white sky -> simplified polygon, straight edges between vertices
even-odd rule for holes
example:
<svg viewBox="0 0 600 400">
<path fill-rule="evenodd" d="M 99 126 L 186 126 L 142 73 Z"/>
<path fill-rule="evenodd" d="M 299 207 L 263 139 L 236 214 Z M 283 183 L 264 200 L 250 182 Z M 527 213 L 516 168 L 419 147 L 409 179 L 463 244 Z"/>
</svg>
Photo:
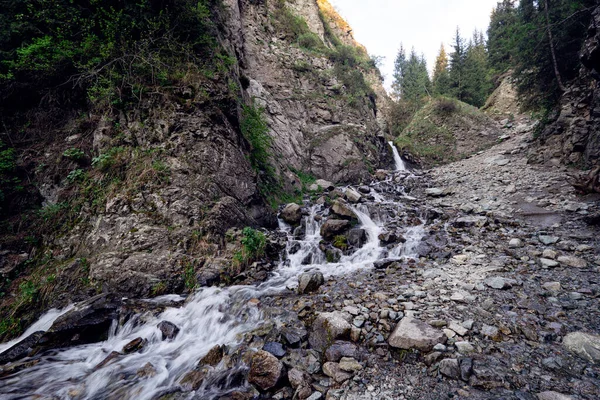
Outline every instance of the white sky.
<svg viewBox="0 0 600 400">
<path fill-rule="evenodd" d="M 413 45 L 418 53 L 424 53 L 431 71 L 442 41 L 446 46 L 447 53 L 451 51 L 449 47 L 458 25 L 463 37 L 471 37 L 475 29 L 487 31 L 491 12 L 499 0 L 329 0 L 352 27 L 355 39 L 366 47 L 371 55 L 386 57 L 380 69 L 386 79 L 385 87 L 390 88 L 394 61 L 401 41 L 408 53 Z"/>
</svg>

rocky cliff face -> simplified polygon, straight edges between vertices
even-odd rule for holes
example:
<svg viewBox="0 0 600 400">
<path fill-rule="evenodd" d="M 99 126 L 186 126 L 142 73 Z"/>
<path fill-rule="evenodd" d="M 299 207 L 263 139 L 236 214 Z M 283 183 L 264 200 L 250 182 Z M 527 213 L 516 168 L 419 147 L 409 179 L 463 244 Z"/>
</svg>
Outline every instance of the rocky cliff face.
<svg viewBox="0 0 600 400">
<path fill-rule="evenodd" d="M 43 239 L 34 246 L 23 240 L 40 227 L 18 228 L 0 248 L 3 255 L 0 265 L 1 316 L 70 302 L 103 290 L 129 297 L 147 296 L 180 290 L 191 283 L 206 284 L 231 271 L 231 256 L 235 249 L 235 235 L 226 242 L 225 233 L 232 227 L 276 225 L 275 213 L 264 197 L 270 195 L 259 188 L 260 174 L 250 161 L 251 145 L 241 132 L 242 104 L 254 105 L 266 120 L 270 138 L 269 161 L 283 190 L 297 193 L 301 189 L 300 174 L 342 183 L 366 181 L 375 169 L 389 166 L 394 162 L 384 139 L 380 106 L 386 97 L 377 71 L 342 21 L 326 1 L 306 0 L 281 1 L 225 0 L 219 12 L 222 18 L 218 34 L 221 46 L 229 53 L 217 73 L 205 77 L 190 72 L 169 95 L 150 95 L 131 110 L 80 117 L 83 110 L 71 112 L 73 116 L 50 130 L 51 140 L 30 153 L 44 156 L 30 157 L 24 166 L 47 215 Z M 81 158 L 63 156 L 71 148 L 84 149 Z M 33 295 L 22 290 L 23 285 L 31 286 Z M 22 216 L 14 216 L 11 225 Z"/>
<path fill-rule="evenodd" d="M 531 156 L 531 160 L 539 162 L 553 161 L 577 166 L 583 168 L 588 168 L 600 162 L 600 92 L 598 85 L 600 62 L 600 8 L 594 11 L 587 39 L 584 44 L 581 55 L 582 67 L 579 78 L 575 82 L 571 82 L 561 101 L 560 109 L 554 117 L 554 121 L 546 127 L 540 135 L 541 146 Z"/>
</svg>

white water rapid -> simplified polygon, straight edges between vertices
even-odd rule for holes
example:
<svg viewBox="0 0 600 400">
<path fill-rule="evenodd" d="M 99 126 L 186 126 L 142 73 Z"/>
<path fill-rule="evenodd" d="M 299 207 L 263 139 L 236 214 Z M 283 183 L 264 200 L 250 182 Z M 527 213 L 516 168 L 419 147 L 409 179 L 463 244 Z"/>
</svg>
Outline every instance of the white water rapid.
<svg viewBox="0 0 600 400">
<path fill-rule="evenodd" d="M 390 142 L 388 142 L 392 149 L 395 162 L 396 171 L 405 171 L 406 167 L 404 162 L 399 154 L 399 153 L 396 147 L 391 140 Z"/>
<path fill-rule="evenodd" d="M 199 360 L 215 346 L 223 344 L 234 348 L 242 342 L 244 334 L 260 327 L 264 322 L 264 318 L 254 299 L 281 294 L 297 285 L 298 276 L 305 271 L 319 270 L 327 277 L 349 274 L 360 269 L 369 268 L 386 253 L 377 238 L 382 231 L 382 223 L 378 217 L 371 217 L 367 206 L 359 205 L 353 208 L 367 237 L 365 244 L 352 254 L 342 256 L 338 263 L 329 263 L 320 248 L 322 219 L 318 217 L 324 206 L 314 205 L 304 220 L 306 234 L 301 240 L 294 239 L 291 228 L 281 222 L 280 226 L 288 235 L 288 244 L 282 261 L 267 281 L 255 286 L 235 286 L 224 288 L 203 288 L 188 298 L 184 306 L 179 308 L 169 307 L 156 315 L 149 312 L 138 314 L 121 326 L 114 325 L 109 339 L 103 342 L 53 351 L 45 354 L 37 364 L 0 380 L 0 399 L 11 400 L 30 398 L 74 399 L 152 399 L 178 386 L 183 376 L 197 365 Z M 247 367 L 240 365 L 232 370 L 221 362 L 202 383 L 201 387 L 186 398 L 211 399 L 219 397 L 244 383 L 235 381 L 236 371 L 242 371 Z M 0 353 L 35 330 L 47 330 L 54 320 L 68 310 L 51 310 L 20 338 L 0 346 Z M 394 250 L 396 256 L 414 256 L 415 249 L 422 236 L 422 231 L 412 227 L 407 234 L 407 241 L 401 249 Z M 123 346 L 137 338 L 144 338 L 148 342 L 139 352 L 119 355 L 102 367 L 97 366 L 112 352 L 122 352 Z M 172 340 L 163 340 L 157 324 L 165 319 L 180 327 L 180 333 Z M 150 373 L 140 373 L 141 368 L 151 364 Z"/>
</svg>

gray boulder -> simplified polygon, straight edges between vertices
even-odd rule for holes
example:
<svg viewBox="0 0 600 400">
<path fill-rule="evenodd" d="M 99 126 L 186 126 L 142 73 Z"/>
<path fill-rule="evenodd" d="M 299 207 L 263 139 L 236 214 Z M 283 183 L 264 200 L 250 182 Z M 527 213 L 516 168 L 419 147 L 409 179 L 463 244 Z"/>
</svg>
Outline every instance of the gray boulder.
<svg viewBox="0 0 600 400">
<path fill-rule="evenodd" d="M 334 312 L 318 314 L 313 324 L 309 338 L 309 342 L 312 348 L 318 351 L 322 352 L 335 341 L 339 339 L 346 339 L 350 338 L 351 326 L 347 319 L 346 314 L 336 311 Z"/>
<path fill-rule="evenodd" d="M 349 221 L 343 220 L 329 219 L 323 225 L 320 232 L 322 237 L 327 240 L 331 240 L 337 235 L 341 234 L 348 230 L 351 225 Z"/>
<path fill-rule="evenodd" d="M 581 332 L 574 332 L 565 336 L 562 343 L 567 350 L 593 363 L 600 364 L 600 336 Z"/>
<path fill-rule="evenodd" d="M 304 294 L 316 291 L 324 282 L 324 278 L 323 274 L 319 271 L 311 271 L 301 274 L 298 278 L 298 288 L 297 290 L 298 294 Z"/>
<path fill-rule="evenodd" d="M 295 225 L 299 224 L 302 218 L 302 210 L 299 205 L 294 203 L 290 203 L 285 206 L 281 212 L 280 217 L 286 222 L 290 224 Z"/>
<path fill-rule="evenodd" d="M 251 365 L 248 376 L 248 382 L 263 390 L 268 390 L 275 387 L 281 376 L 283 371 L 283 364 L 274 356 L 268 352 L 261 350 L 254 354 L 252 358 Z"/>
<path fill-rule="evenodd" d="M 402 349 L 416 349 L 422 351 L 429 351 L 437 344 L 442 344 L 446 342 L 447 338 L 442 331 L 434 328 L 426 323 L 410 317 L 406 317 L 399 322 L 387 341 L 391 347 Z"/>
</svg>

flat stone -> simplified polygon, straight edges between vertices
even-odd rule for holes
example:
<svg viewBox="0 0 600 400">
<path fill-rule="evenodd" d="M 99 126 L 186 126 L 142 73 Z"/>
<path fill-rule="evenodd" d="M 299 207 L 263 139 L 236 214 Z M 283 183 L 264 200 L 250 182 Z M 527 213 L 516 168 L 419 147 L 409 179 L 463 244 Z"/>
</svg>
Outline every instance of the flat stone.
<svg viewBox="0 0 600 400">
<path fill-rule="evenodd" d="M 404 317 L 398 324 L 390 336 L 388 342 L 391 347 L 403 349 L 417 349 L 423 351 L 429 351 L 438 343 L 445 343 L 447 339 L 443 332 L 419 320 L 409 317 Z"/>
<path fill-rule="evenodd" d="M 349 202 L 354 203 L 358 203 L 361 201 L 362 197 L 360 193 L 353 189 L 349 188 L 345 190 L 345 195 Z"/>
<path fill-rule="evenodd" d="M 469 354 L 475 352 L 475 348 L 474 347 L 470 342 L 466 341 L 458 341 L 460 342 L 455 342 L 455 345 L 459 353 L 464 354 Z"/>
<path fill-rule="evenodd" d="M 328 376 L 332 378 L 336 383 L 342 383 L 346 381 L 352 377 L 352 375 L 342 370 L 339 364 L 332 362 L 326 362 L 323 366 L 323 373 Z"/>
<path fill-rule="evenodd" d="M 126 354 L 132 353 L 138 351 L 143 348 L 146 344 L 147 340 L 140 337 L 138 337 L 130 342 L 124 346 L 122 351 L 125 355 Z"/>
<path fill-rule="evenodd" d="M 487 217 L 483 216 L 465 216 L 467 217 L 462 217 L 457 219 L 454 224 L 454 226 L 459 227 L 481 227 L 485 225 L 487 221 Z"/>
<path fill-rule="evenodd" d="M 560 265 L 557 261 L 550 259 L 545 258 L 541 258 L 540 257 L 539 262 L 542 267 L 550 268 L 554 268 L 559 266 Z"/>
<path fill-rule="evenodd" d="M 350 357 L 344 357 L 340 360 L 339 364 L 340 368 L 344 371 L 354 373 L 359 371 L 363 369 L 362 365 L 355 359 Z"/>
<path fill-rule="evenodd" d="M 448 189 L 440 188 L 427 188 L 429 189 L 425 189 L 425 193 L 427 196 L 434 197 L 444 197 L 452 193 Z"/>
<path fill-rule="evenodd" d="M 327 361 L 338 362 L 344 357 L 356 357 L 358 351 L 357 346 L 350 342 L 344 341 L 335 341 L 332 345 L 328 347 L 325 353 L 325 357 Z"/>
<path fill-rule="evenodd" d="M 558 256 L 558 255 L 557 251 L 550 249 L 545 249 L 542 254 L 542 258 L 550 259 L 555 260 Z"/>
<path fill-rule="evenodd" d="M 540 235 L 538 238 L 539 241 L 545 245 L 551 245 L 557 243 L 560 239 L 560 238 L 552 236 L 544 235 Z"/>
<path fill-rule="evenodd" d="M 263 350 L 268 352 L 278 358 L 282 358 L 286 354 L 286 350 L 284 349 L 282 344 L 277 342 L 268 342 L 263 346 Z"/>
<path fill-rule="evenodd" d="M 452 321 L 448 324 L 448 328 L 453 331 L 457 333 L 458 335 L 463 336 L 467 334 L 468 333 L 468 329 L 467 329 L 460 324 L 454 321 Z"/>
<path fill-rule="evenodd" d="M 576 268 L 587 268 L 587 261 L 581 258 L 576 257 L 572 256 L 561 256 L 556 260 L 561 264 Z"/>
<path fill-rule="evenodd" d="M 559 293 L 562 289 L 562 287 L 560 282 L 547 282 L 542 285 L 542 288 L 554 294 Z"/>
<path fill-rule="evenodd" d="M 582 332 L 574 332 L 565 336 L 562 343 L 567 350 L 593 363 L 600 364 L 600 336 Z"/>
<path fill-rule="evenodd" d="M 538 394 L 537 397 L 538 400 L 572 400 L 574 399 L 570 396 L 565 395 L 557 392 L 551 391 L 547 391 Z"/>
<path fill-rule="evenodd" d="M 517 238 L 514 238 L 509 241 L 509 248 L 518 248 L 523 247 L 523 242 L 522 240 Z"/>
<path fill-rule="evenodd" d="M 518 283 L 514 280 L 501 277 L 490 277 L 485 280 L 485 284 L 490 287 L 496 289 L 501 290 L 505 290 L 511 288 L 514 284 Z"/>
<path fill-rule="evenodd" d="M 499 330 L 497 327 L 488 325 L 483 325 L 482 329 L 481 330 L 481 334 L 485 336 L 490 338 L 495 341 L 499 341 L 501 339 L 501 335 Z"/>
</svg>

